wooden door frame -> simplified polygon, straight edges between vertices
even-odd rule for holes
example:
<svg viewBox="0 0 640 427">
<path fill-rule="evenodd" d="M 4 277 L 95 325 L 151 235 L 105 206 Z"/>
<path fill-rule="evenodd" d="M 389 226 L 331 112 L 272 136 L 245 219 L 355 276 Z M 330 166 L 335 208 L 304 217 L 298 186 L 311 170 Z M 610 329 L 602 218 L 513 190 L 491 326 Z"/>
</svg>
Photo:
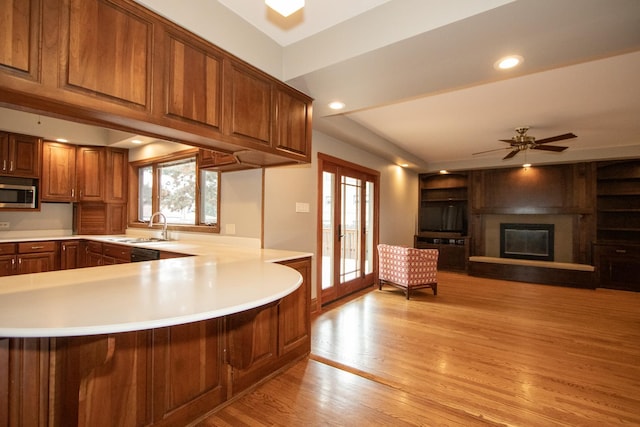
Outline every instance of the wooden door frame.
<svg viewBox="0 0 640 427">
<path fill-rule="evenodd" d="M 329 163 L 339 167 L 349 168 L 355 171 L 372 177 L 374 185 L 373 222 L 373 230 L 371 230 L 373 239 L 372 249 L 374 252 L 379 240 L 379 224 L 380 202 L 380 172 L 342 159 L 319 152 L 317 155 L 318 160 L 317 177 L 317 233 L 316 240 L 317 244 L 316 249 L 316 290 L 317 310 L 322 312 L 322 255 L 323 251 L 322 244 L 322 236 L 323 232 L 322 223 L 323 199 L 323 175 L 325 163 Z M 374 253 L 373 260 L 373 270 L 374 284 L 377 271 L 377 258 Z"/>
</svg>

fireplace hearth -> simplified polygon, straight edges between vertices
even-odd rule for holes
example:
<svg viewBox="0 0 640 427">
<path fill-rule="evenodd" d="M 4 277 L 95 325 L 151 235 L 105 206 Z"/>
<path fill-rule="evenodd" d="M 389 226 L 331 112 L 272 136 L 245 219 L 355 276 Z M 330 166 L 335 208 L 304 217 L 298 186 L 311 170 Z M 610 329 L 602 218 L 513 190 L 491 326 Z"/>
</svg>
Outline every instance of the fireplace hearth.
<svg viewBox="0 0 640 427">
<path fill-rule="evenodd" d="M 531 260 L 554 261 L 554 224 L 500 223 L 500 257 Z"/>
</svg>

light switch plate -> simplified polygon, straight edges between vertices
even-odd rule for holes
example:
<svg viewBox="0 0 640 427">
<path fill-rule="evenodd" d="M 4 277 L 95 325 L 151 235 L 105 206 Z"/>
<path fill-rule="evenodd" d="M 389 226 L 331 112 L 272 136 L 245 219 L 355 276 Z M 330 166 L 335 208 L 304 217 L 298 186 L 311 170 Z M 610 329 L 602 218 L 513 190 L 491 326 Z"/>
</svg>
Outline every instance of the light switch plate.
<svg viewBox="0 0 640 427">
<path fill-rule="evenodd" d="M 296 205 L 296 212 L 301 213 L 308 213 L 310 208 L 309 203 L 297 202 Z"/>
</svg>

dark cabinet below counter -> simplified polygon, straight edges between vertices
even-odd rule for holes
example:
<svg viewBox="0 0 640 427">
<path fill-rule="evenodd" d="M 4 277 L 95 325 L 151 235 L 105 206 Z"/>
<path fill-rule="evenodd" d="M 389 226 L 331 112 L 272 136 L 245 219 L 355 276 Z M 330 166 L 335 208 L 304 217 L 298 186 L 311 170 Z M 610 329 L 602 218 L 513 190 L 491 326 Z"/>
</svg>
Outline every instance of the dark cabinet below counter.
<svg viewBox="0 0 640 427">
<path fill-rule="evenodd" d="M 599 286 L 605 288 L 633 291 L 640 292 L 640 244 L 617 243 L 599 243 L 594 245 L 594 256 Z"/>
</svg>

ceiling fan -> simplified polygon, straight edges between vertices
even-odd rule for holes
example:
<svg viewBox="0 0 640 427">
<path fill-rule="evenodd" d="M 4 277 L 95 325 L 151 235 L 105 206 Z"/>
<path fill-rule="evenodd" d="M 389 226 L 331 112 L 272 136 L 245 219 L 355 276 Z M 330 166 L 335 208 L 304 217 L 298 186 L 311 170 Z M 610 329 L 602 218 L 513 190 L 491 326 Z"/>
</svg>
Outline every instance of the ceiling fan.
<svg viewBox="0 0 640 427">
<path fill-rule="evenodd" d="M 516 134 L 509 140 L 499 140 L 510 144 L 510 147 L 473 153 L 473 155 L 481 154 L 506 149 L 512 149 L 503 159 L 504 160 L 514 157 L 518 152 L 530 149 L 559 152 L 566 150 L 569 147 L 562 146 L 546 145 L 544 144 L 578 137 L 572 133 L 568 133 L 538 140 L 534 137 L 526 134 L 530 127 L 527 126 L 515 128 Z"/>
</svg>

